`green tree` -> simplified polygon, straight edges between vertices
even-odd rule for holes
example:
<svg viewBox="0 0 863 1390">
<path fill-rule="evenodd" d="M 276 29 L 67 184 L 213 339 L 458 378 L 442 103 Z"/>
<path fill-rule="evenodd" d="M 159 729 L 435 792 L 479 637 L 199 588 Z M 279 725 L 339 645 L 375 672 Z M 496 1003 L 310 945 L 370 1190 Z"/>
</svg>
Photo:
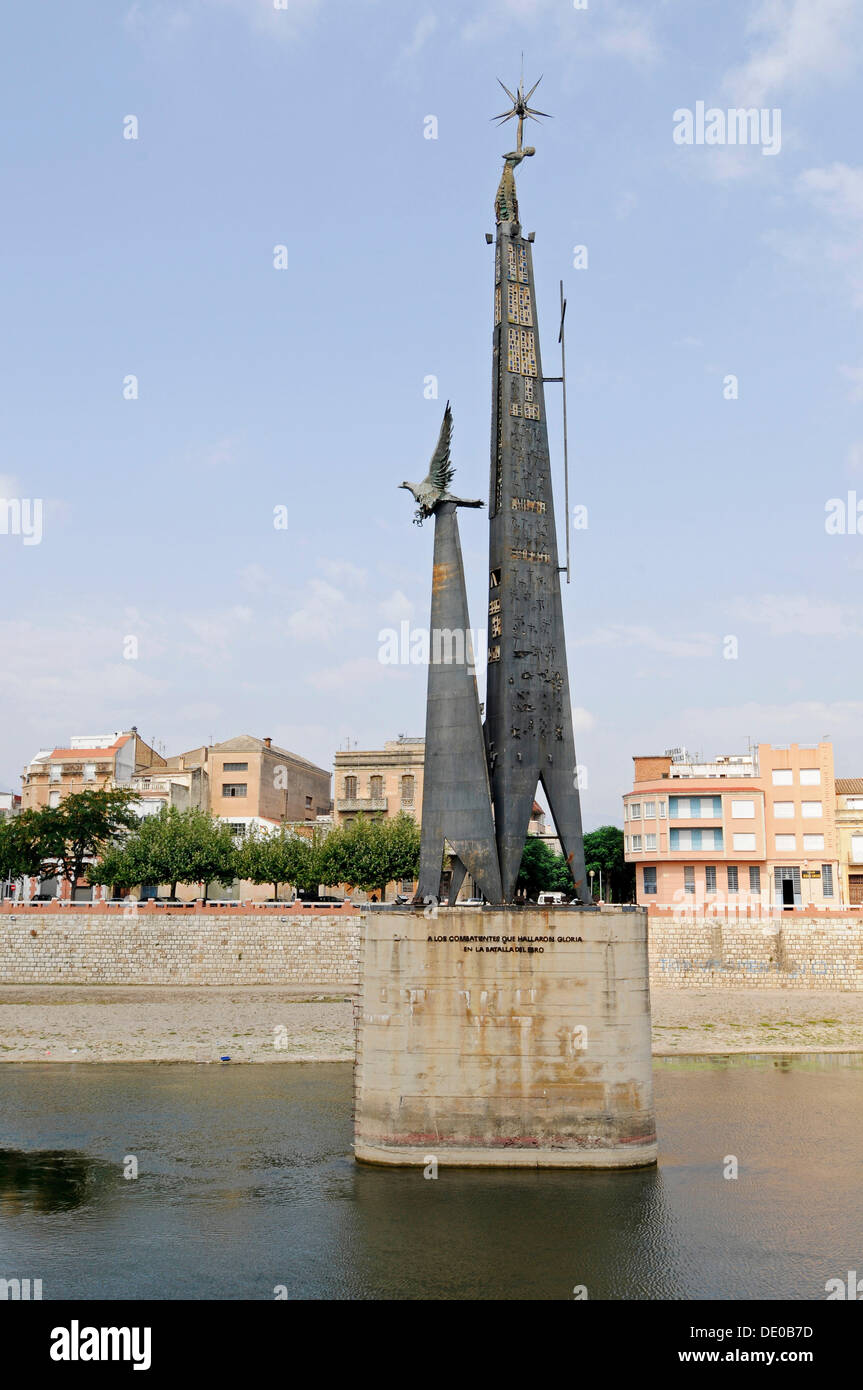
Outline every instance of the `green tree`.
<svg viewBox="0 0 863 1390">
<path fill-rule="evenodd" d="M 170 884 L 170 898 L 176 897 L 177 884 L 203 883 L 205 900 L 209 881 L 214 880 L 226 885 L 232 883 L 236 875 L 236 849 L 229 823 L 216 819 L 201 809 L 191 808 L 181 811 L 174 807 L 165 807 L 157 814 L 142 818 L 136 831 L 119 847 L 119 856 L 108 854 L 90 870 L 90 881 L 124 884 Z"/>
<path fill-rule="evenodd" d="M 573 880 L 563 857 L 554 853 L 541 837 L 529 836 L 526 842 L 516 886 L 517 892 L 529 899 L 535 899 L 542 891 L 553 891 L 574 892 Z"/>
<path fill-rule="evenodd" d="M 319 875 L 320 846 L 317 838 L 310 840 L 283 827 L 276 833 L 261 832 L 253 828 L 236 852 L 236 872 L 238 877 L 256 884 L 271 883 L 277 899 L 280 884 L 290 884 L 302 891 L 314 891 L 320 882 Z"/>
<path fill-rule="evenodd" d="M 16 816 L 0 820 L 0 880 L 14 880 L 31 875 L 41 876 L 46 857 L 46 848 L 39 818 L 39 813 L 28 810 Z"/>
<path fill-rule="evenodd" d="M 352 824 L 340 827 L 329 834 L 324 843 L 321 856 L 320 881 L 329 884 L 346 884 L 368 892 L 378 892 L 382 902 L 387 883 L 404 878 L 417 878 L 419 866 L 420 831 L 415 821 L 407 813 L 401 812 L 395 818 L 371 820 L 361 817 Z"/>
<path fill-rule="evenodd" d="M 633 901 L 635 896 L 635 865 L 625 863 L 623 831 L 616 826 L 606 825 L 584 834 L 585 862 L 590 884 L 590 870 L 594 869 L 594 892 L 599 893 L 599 874 L 601 869 L 603 894 L 607 901 L 626 902 Z"/>
<path fill-rule="evenodd" d="M 73 887 L 83 875 L 88 860 L 98 858 L 105 849 L 138 824 L 138 818 L 133 808 L 139 798 L 137 794 L 118 788 L 110 789 L 101 788 L 68 795 L 58 806 L 24 813 L 21 833 L 30 837 L 33 850 L 41 859 L 41 872 L 54 871 Z"/>
</svg>

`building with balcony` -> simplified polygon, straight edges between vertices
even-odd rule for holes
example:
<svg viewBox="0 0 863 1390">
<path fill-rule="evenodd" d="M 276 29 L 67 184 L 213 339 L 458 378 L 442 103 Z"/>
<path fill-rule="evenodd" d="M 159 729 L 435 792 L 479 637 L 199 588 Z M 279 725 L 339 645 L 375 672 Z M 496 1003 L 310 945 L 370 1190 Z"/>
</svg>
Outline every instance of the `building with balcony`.
<svg viewBox="0 0 863 1390">
<path fill-rule="evenodd" d="M 37 753 L 25 770 L 22 779 L 21 809 L 37 809 L 58 805 L 68 794 L 101 788 L 131 787 L 136 774 L 166 766 L 166 760 L 142 740 L 134 726 L 129 730 L 112 734 L 72 736 L 67 746 L 44 749 Z"/>
<path fill-rule="evenodd" d="M 844 900 L 850 905 L 863 905 L 863 778 L 836 779 L 836 818 L 839 840 L 840 869 Z"/>
<path fill-rule="evenodd" d="M 392 817 L 404 810 L 419 823 L 421 819 L 425 743 L 423 738 L 411 738 L 401 734 L 397 739 L 385 742 L 383 750 L 337 750 L 334 761 L 334 825 L 348 824 L 362 816 Z"/>
<path fill-rule="evenodd" d="M 709 763 L 691 758 L 684 748 L 673 749 L 660 756 L 634 757 L 634 789 L 624 796 L 624 846 L 626 860 L 636 866 L 637 902 L 645 906 L 685 908 L 691 904 L 693 911 L 741 907 L 758 910 L 840 906 L 847 898 L 841 872 L 832 743 L 821 742 L 811 746 L 761 744 L 746 754 L 721 755 Z"/>
</svg>

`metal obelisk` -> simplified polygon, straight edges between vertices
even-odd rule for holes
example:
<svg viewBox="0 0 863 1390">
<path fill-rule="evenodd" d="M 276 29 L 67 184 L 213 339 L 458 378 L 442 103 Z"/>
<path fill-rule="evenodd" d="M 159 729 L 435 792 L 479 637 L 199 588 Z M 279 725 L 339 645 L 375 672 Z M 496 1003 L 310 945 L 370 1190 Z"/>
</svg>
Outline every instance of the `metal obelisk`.
<svg viewBox="0 0 863 1390">
<path fill-rule="evenodd" d="M 424 483 L 400 485 L 412 491 L 418 503 L 417 521 L 434 515 L 435 530 L 430 627 L 420 865 L 417 901 L 438 900 L 445 844 L 454 854 L 448 902 L 454 903 L 467 871 L 471 874 L 488 901 L 500 904 L 502 895 L 494 832 L 489 781 L 478 696 L 457 517 L 458 506 L 480 507 L 483 503 L 455 497 L 448 491 L 454 473 L 449 456 L 453 417 L 447 404 L 438 444 Z"/>
<path fill-rule="evenodd" d="M 497 119 L 518 118 L 517 149 L 507 154 L 495 204 L 496 218 L 491 455 L 487 700 L 485 726 L 503 899 L 512 902 L 538 782 L 542 783 L 579 898 L 588 903 L 575 751 L 561 599 L 557 543 L 531 246 L 519 223 L 514 170 L 535 149 L 522 146 L 523 120 L 545 114 L 532 110 L 520 84 L 517 94 L 509 93 L 514 107 Z"/>
</svg>

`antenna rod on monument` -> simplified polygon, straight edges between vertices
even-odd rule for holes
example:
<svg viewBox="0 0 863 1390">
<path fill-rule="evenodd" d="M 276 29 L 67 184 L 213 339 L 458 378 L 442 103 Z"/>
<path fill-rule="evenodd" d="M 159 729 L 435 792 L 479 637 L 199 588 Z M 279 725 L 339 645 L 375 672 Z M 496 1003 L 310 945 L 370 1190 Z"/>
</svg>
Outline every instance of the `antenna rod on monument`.
<svg viewBox="0 0 863 1390">
<path fill-rule="evenodd" d="M 564 459 L 565 495 L 566 559 L 566 573 L 567 585 L 571 582 L 570 533 L 569 486 L 567 419 L 566 379 L 565 352 L 565 315 L 567 302 L 564 296 L 563 280 L 560 280 L 560 299 L 561 309 L 559 339 L 561 350 L 561 375 L 563 410 L 563 437 Z"/>
</svg>

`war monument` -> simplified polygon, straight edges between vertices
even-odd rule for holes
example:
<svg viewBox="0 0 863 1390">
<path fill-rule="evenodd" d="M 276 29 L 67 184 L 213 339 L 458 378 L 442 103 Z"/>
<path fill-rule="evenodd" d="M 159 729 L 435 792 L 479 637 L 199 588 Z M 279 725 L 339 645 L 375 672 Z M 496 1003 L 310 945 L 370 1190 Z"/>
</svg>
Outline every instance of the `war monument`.
<svg viewBox="0 0 863 1390">
<path fill-rule="evenodd" d="M 487 686 L 484 726 L 474 668 L 457 511 L 483 503 L 453 495 L 453 416 L 448 402 L 427 476 L 419 483 L 402 482 L 417 500 L 416 522 L 435 519 L 419 886 L 413 909 L 368 914 L 364 924 L 355 1075 L 355 1156 L 362 1161 L 402 1165 L 438 1162 L 464 1166 L 629 1167 L 655 1162 L 646 910 L 594 905 L 586 888 L 578 776 L 566 651 L 544 385 L 566 377 L 543 377 L 532 256 L 533 235 L 524 236 L 519 218 L 514 171 L 535 150 L 523 144 L 524 122 L 541 118 L 522 82 L 498 122 L 517 121 L 517 147 L 507 154 L 495 201 L 495 251 L 489 514 Z M 516 885 L 537 786 L 542 785 L 573 880 L 573 905 L 557 907 L 516 906 Z M 461 907 L 455 901 L 468 873 L 488 905 Z M 445 854 L 451 866 L 446 905 L 440 901 Z"/>
</svg>

